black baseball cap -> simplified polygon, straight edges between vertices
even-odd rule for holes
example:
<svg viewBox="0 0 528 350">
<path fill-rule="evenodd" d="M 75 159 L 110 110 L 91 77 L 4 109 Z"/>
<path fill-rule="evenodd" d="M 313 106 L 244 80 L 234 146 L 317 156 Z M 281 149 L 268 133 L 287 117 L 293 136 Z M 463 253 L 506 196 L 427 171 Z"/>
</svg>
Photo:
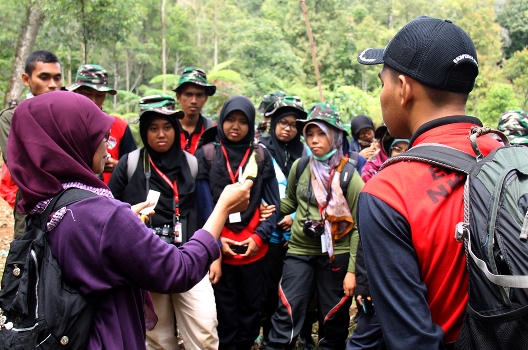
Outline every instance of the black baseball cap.
<svg viewBox="0 0 528 350">
<path fill-rule="evenodd" d="M 478 74 L 478 65 L 476 49 L 468 34 L 450 21 L 423 16 L 412 20 L 396 33 L 385 49 L 379 49 L 369 48 L 360 53 L 357 59 L 360 64 L 371 65 L 384 63 L 395 70 L 412 78 L 426 85 L 444 90 L 455 92 L 468 93 L 473 89 L 475 79 Z"/>
</svg>

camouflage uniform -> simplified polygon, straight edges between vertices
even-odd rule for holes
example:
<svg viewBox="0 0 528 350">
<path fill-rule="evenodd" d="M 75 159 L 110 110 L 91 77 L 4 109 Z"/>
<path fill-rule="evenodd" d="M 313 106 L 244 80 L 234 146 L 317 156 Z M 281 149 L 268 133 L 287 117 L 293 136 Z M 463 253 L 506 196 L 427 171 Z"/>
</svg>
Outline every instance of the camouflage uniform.
<svg viewBox="0 0 528 350">
<path fill-rule="evenodd" d="M 179 79 L 177 86 L 173 91 L 179 93 L 180 88 L 183 84 L 190 83 L 205 87 L 206 89 L 206 94 L 209 96 L 213 96 L 216 91 L 216 86 L 207 82 L 207 77 L 205 73 L 201 68 L 193 67 L 187 67 L 183 69 L 183 70 Z"/>
<path fill-rule="evenodd" d="M 118 117 L 114 116 L 114 124 L 112 125 L 109 139 L 107 143 L 107 150 L 110 155 L 106 169 L 100 176 L 105 183 L 108 184 L 113 170 L 122 156 L 135 150 L 137 147 L 131 131 L 126 121 Z M 111 95 L 116 95 L 116 91 L 108 86 L 108 75 L 106 71 L 102 66 L 93 64 L 85 64 L 80 66 L 77 71 L 75 83 L 65 88 L 69 91 L 74 91 L 84 86 L 95 90 L 99 92 L 105 92 Z M 114 168 L 109 167 L 109 165 L 114 165 Z"/>
<path fill-rule="evenodd" d="M 511 144 L 519 144 L 528 145 L 528 114 L 521 110 L 510 110 L 499 117 L 498 129 L 505 134 L 508 138 Z"/>
<path fill-rule="evenodd" d="M 308 118 L 304 120 L 297 120 L 297 124 L 302 127 L 297 129 L 302 132 L 305 125 L 310 122 L 318 120 L 322 121 L 338 129 L 344 131 L 348 135 L 351 127 L 348 123 L 344 123 L 335 107 L 327 103 L 315 103 L 310 109 L 308 113 Z"/>
<path fill-rule="evenodd" d="M 281 99 L 286 97 L 286 94 L 282 90 L 278 90 L 263 96 L 260 104 L 257 110 L 259 113 L 265 117 L 264 121 L 259 123 L 256 130 L 255 137 L 258 141 L 262 137 L 269 137 L 269 119 L 268 114 L 272 108 L 275 109 L 274 107 L 275 103 Z"/>
<path fill-rule="evenodd" d="M 112 89 L 108 86 L 108 75 L 106 71 L 103 67 L 99 65 L 90 64 L 86 64 L 79 67 L 77 71 L 75 83 L 65 88 L 69 91 L 74 91 L 82 86 L 86 86 L 91 88 L 97 91 L 103 92 L 107 92 L 111 95 L 116 95 L 116 90 Z"/>
</svg>

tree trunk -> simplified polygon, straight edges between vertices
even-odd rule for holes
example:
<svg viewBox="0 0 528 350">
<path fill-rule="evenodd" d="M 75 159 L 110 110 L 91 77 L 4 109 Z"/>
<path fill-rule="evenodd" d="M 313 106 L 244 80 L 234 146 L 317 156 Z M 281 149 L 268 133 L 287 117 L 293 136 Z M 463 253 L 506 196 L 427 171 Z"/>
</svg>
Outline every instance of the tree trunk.
<svg viewBox="0 0 528 350">
<path fill-rule="evenodd" d="M 167 63 L 166 48 L 166 33 L 165 14 L 165 10 L 166 0 L 162 0 L 161 9 L 161 13 L 162 35 L 162 72 L 163 76 L 162 89 L 164 93 L 166 89 L 166 67 Z"/>
<path fill-rule="evenodd" d="M 317 53 L 316 44 L 312 32 L 309 19 L 306 5 L 305 0 L 301 0 L 301 4 L 303 12 L 305 18 L 307 34 L 308 34 L 309 42 L 311 47 L 312 57 L 316 78 L 319 94 L 320 102 L 324 102 L 324 97 L 322 89 L 322 85 L 319 70 L 317 59 Z"/>
<path fill-rule="evenodd" d="M 15 55 L 13 62 L 5 99 L 6 106 L 10 100 L 18 100 L 23 92 L 24 87 L 21 76 L 24 71 L 24 65 L 26 57 L 31 53 L 39 30 L 44 20 L 45 16 L 43 10 L 43 0 L 29 0 L 26 9 L 26 19 L 21 29 L 17 44 Z"/>
</svg>

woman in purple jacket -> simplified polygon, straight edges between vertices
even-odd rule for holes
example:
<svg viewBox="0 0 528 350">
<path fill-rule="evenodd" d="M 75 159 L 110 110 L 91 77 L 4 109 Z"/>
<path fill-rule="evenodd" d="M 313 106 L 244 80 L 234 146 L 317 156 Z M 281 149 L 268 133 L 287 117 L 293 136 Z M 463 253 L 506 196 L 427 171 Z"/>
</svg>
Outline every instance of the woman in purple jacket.
<svg viewBox="0 0 528 350">
<path fill-rule="evenodd" d="M 146 322 L 152 326 L 155 322 L 155 314 L 144 308 L 146 290 L 162 293 L 180 293 L 190 289 L 203 278 L 211 262 L 219 257 L 219 249 L 216 241 L 230 212 L 241 212 L 248 206 L 250 182 L 226 187 L 204 228 L 196 232 L 190 241 L 180 248 L 164 243 L 146 227 L 128 205 L 113 199 L 110 191 L 96 175 L 103 171 L 107 153 L 105 143 L 114 119 L 101 111 L 92 101 L 81 95 L 58 91 L 38 96 L 21 103 L 13 117 L 8 144 L 8 154 L 10 158 L 10 170 L 23 198 L 19 203 L 19 211 L 30 215 L 42 213 L 53 197 L 65 189 L 73 187 L 85 189 L 97 195 L 59 209 L 50 215 L 47 228 L 50 247 L 61 268 L 64 281 L 84 295 L 99 295 L 101 301 L 96 313 L 87 349 L 145 349 Z"/>
</svg>

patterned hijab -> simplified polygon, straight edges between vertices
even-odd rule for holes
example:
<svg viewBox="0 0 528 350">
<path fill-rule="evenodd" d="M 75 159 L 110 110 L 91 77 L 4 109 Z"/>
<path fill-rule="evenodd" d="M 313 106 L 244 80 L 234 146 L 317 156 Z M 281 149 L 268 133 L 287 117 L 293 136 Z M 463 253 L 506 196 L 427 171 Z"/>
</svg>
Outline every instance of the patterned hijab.
<svg viewBox="0 0 528 350">
<path fill-rule="evenodd" d="M 331 242 L 328 248 L 328 252 L 332 262 L 333 258 L 333 245 L 334 241 L 343 237 L 352 230 L 354 223 L 347 200 L 344 195 L 340 185 L 340 169 L 346 162 L 346 158 L 343 158 L 342 146 L 344 134 L 342 131 L 322 121 L 316 120 L 307 123 L 303 130 L 304 137 L 306 138 L 306 132 L 308 127 L 312 124 L 316 125 L 324 132 L 331 144 L 331 154 L 335 149 L 335 153 L 330 158 L 325 161 L 317 160 L 313 154 L 310 158 L 310 162 L 311 182 L 318 205 L 323 208 L 323 216 L 325 224 L 325 233 Z M 329 177 L 334 168 L 334 174 L 332 178 Z"/>
<path fill-rule="evenodd" d="M 114 118 L 101 111 L 92 101 L 82 95 L 63 91 L 57 91 L 44 94 L 22 102 L 16 110 L 13 116 L 7 150 L 10 170 L 14 181 L 19 187 L 23 199 L 18 204 L 18 210 L 23 213 L 29 213 L 38 202 L 51 198 L 63 190 L 62 183 L 77 182 L 97 188 L 107 189 L 106 185 L 92 172 L 93 156 L 113 123 Z"/>
</svg>

